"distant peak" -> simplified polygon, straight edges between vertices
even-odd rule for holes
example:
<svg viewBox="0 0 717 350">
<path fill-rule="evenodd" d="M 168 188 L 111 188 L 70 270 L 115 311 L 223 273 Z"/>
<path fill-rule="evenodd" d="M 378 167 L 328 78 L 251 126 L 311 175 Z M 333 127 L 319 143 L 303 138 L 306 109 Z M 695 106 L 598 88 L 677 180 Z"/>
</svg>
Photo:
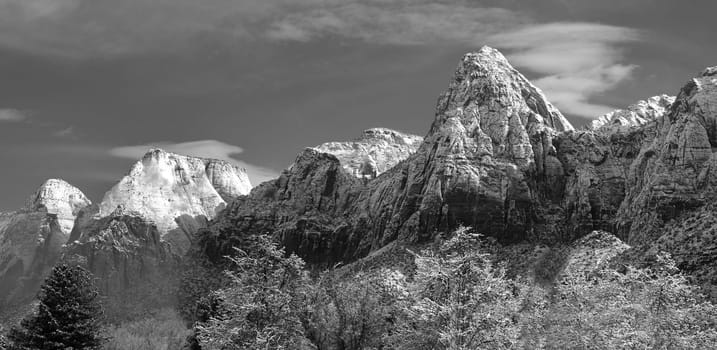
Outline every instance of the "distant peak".
<svg viewBox="0 0 717 350">
<path fill-rule="evenodd" d="M 703 77 L 712 76 L 716 76 L 717 74 L 717 66 L 712 66 L 714 67 L 709 67 L 704 70 L 702 74 Z"/>
</svg>

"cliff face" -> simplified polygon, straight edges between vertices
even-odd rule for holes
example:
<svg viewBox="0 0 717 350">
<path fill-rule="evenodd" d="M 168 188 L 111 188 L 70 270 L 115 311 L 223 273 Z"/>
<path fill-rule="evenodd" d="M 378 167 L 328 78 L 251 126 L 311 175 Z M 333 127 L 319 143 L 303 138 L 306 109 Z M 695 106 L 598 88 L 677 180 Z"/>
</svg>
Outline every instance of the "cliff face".
<svg viewBox="0 0 717 350">
<path fill-rule="evenodd" d="M 419 136 L 406 134 L 385 128 L 372 128 L 364 131 L 360 137 L 355 140 L 347 142 L 328 142 L 315 147 L 318 151 L 331 154 L 337 157 L 345 170 L 356 177 L 367 179 L 373 179 L 407 158 L 417 150 L 424 139 Z"/>
<path fill-rule="evenodd" d="M 86 222 L 83 226 L 82 235 L 67 246 L 63 259 L 84 265 L 96 278 L 95 284 L 105 297 L 109 298 L 106 307 L 111 317 L 139 312 L 143 307 L 152 307 L 172 305 L 176 280 L 175 269 L 181 257 L 172 250 L 172 246 L 161 238 L 162 234 L 152 221 L 118 209 L 109 215 Z"/>
<path fill-rule="evenodd" d="M 0 213 L 0 309 L 4 303 L 10 304 L 33 298 L 42 281 L 60 257 L 76 216 L 85 207 L 91 204 L 81 191 L 64 181 L 52 179 L 46 182 L 30 197 L 25 208 L 13 213 Z"/>
<path fill-rule="evenodd" d="M 717 158 L 714 152 L 717 148 L 717 67 L 706 69 L 701 75 L 689 81 L 681 90 L 666 116 L 656 122 L 657 133 L 653 140 L 642 148 L 637 158 L 631 166 L 628 178 L 628 192 L 626 200 L 622 204 L 618 217 L 620 232 L 632 244 L 652 240 L 665 223 L 688 211 L 714 201 L 717 196 L 717 177 L 712 169 L 717 169 Z"/>
</svg>

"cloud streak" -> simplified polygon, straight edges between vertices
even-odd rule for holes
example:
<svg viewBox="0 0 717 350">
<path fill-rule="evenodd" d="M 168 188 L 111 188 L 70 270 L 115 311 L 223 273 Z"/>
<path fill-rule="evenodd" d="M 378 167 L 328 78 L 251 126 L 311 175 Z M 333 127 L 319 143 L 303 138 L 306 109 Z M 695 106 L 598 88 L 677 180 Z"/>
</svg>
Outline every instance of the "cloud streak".
<svg viewBox="0 0 717 350">
<path fill-rule="evenodd" d="M 22 112 L 18 110 L 14 109 L 0 109 L 0 122 L 21 122 L 27 120 L 27 116 Z"/>
<path fill-rule="evenodd" d="M 476 43 L 487 36 L 520 23 L 522 17 L 507 9 L 475 6 L 460 2 L 412 1 L 397 1 L 398 5 L 392 4 L 386 1 L 364 1 L 343 2 L 337 5 L 314 8 L 307 8 L 302 11 L 287 14 L 282 18 L 272 23 L 267 35 L 270 39 L 296 41 L 306 41 L 334 36 L 362 40 L 370 43 L 404 45 L 455 43 Z"/>
<path fill-rule="evenodd" d="M 160 148 L 170 152 L 190 156 L 223 160 L 238 166 L 246 170 L 252 184 L 256 186 L 261 183 L 278 177 L 279 173 L 275 170 L 247 163 L 235 157 L 245 151 L 240 147 L 215 140 L 199 140 L 201 141 L 182 142 L 178 143 L 172 142 L 159 142 L 140 145 L 116 147 L 109 150 L 109 154 L 115 157 L 133 159 L 139 159 L 151 148 Z"/>
<path fill-rule="evenodd" d="M 445 1 L 427 0 L 271 0 L 205 0 L 201 1 L 191 0 L 0 0 L 0 47 L 36 54 L 78 59 L 112 55 L 120 55 L 199 48 L 208 43 L 234 46 L 238 40 L 281 41 L 305 41 L 335 37 L 355 39 L 373 43 L 406 45 L 432 43 L 477 43 L 488 35 L 510 28 L 525 21 L 523 17 L 507 9 L 480 6 L 466 0 Z"/>
<path fill-rule="evenodd" d="M 509 50 L 508 57 L 512 64 L 520 68 L 525 68 L 544 76 L 533 82 L 545 91 L 548 98 L 564 112 L 584 117 L 595 118 L 614 109 L 614 107 L 593 103 L 590 98 L 611 89 L 630 77 L 636 66 L 622 63 L 623 55 L 621 45 L 640 39 L 640 33 L 634 29 L 590 23 L 550 23 L 530 26 L 516 30 L 491 36 L 489 42 L 499 48 Z"/>
</svg>

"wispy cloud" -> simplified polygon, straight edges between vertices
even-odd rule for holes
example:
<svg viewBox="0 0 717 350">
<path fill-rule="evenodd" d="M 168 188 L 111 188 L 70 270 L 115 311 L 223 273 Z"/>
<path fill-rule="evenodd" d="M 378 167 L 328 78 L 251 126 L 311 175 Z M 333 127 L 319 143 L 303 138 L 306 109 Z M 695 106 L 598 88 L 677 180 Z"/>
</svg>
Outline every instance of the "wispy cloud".
<svg viewBox="0 0 717 350">
<path fill-rule="evenodd" d="M 109 153 L 116 157 L 134 159 L 140 159 L 149 149 L 157 147 L 173 153 L 197 157 L 217 159 L 227 161 L 240 167 L 246 169 L 248 175 L 252 184 L 257 185 L 262 182 L 276 178 L 279 174 L 275 170 L 247 163 L 235 157 L 245 151 L 240 147 L 215 140 L 199 140 L 201 141 L 183 142 L 179 143 L 171 142 L 158 142 L 141 145 L 117 147 L 110 149 Z"/>
<path fill-rule="evenodd" d="M 406 45 L 422 43 L 478 43 L 487 36 L 525 21 L 523 17 L 507 9 L 481 6 L 467 0 L 271 0 L 153 0 L 0 0 L 0 47 L 37 54 L 76 58 L 164 51 L 190 48 L 208 42 L 234 46 L 240 40 L 303 41 L 334 36 L 363 40 L 368 42 Z"/>
<path fill-rule="evenodd" d="M 509 50 L 508 57 L 512 64 L 520 68 L 526 68 L 544 76 L 533 82 L 545 91 L 548 98 L 564 112 L 584 117 L 594 118 L 615 108 L 614 107 L 591 103 L 591 96 L 607 91 L 630 77 L 632 72 L 636 66 L 622 63 L 623 55 L 621 45 L 639 39 L 641 34 L 635 29 L 591 23 L 550 23 L 530 26 L 513 31 L 494 35 L 489 38 L 489 42 L 497 47 Z"/>
<path fill-rule="evenodd" d="M 74 126 L 70 126 L 65 128 L 55 131 L 57 132 L 54 132 L 54 136 L 62 138 L 74 138 L 76 135 Z"/>
<path fill-rule="evenodd" d="M 26 114 L 18 110 L 14 109 L 0 109 L 0 122 L 19 122 L 27 120 L 27 118 Z"/>
<path fill-rule="evenodd" d="M 393 3 L 386 1 L 385 0 L 342 2 L 333 6 L 309 7 L 297 12 L 289 13 L 272 23 L 267 35 L 270 39 L 302 41 L 333 36 L 363 40 L 367 42 L 402 45 L 456 43 L 477 43 L 486 36 L 520 23 L 522 17 L 511 11 L 500 8 L 474 6 L 460 1 L 448 2 L 426 1 L 397 1 Z"/>
</svg>

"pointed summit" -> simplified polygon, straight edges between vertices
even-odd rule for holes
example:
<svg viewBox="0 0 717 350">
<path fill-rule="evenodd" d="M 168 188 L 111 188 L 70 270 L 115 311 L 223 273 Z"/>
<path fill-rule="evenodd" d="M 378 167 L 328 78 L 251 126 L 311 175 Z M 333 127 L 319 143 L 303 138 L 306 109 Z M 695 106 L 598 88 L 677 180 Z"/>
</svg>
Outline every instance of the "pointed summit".
<svg viewBox="0 0 717 350">
<path fill-rule="evenodd" d="M 531 121 L 558 131 L 565 131 L 574 129 L 567 119 L 550 103 L 540 89 L 533 85 L 522 74 L 512 67 L 506 58 L 497 50 L 484 45 L 479 51 L 465 54 L 459 64 L 447 91 L 439 98 L 437 116 L 440 121 L 442 114 L 460 113 L 479 114 L 482 125 L 498 123 L 503 124 L 509 121 L 512 117 L 520 118 L 520 124 L 526 129 Z M 505 141 L 501 135 L 490 135 L 494 143 L 500 143 Z M 505 130 L 502 134 L 508 134 Z"/>
<path fill-rule="evenodd" d="M 75 218 L 81 209 L 91 205 L 91 201 L 84 195 L 84 193 L 64 180 L 58 179 L 49 179 L 29 198 L 24 209 L 31 211 L 36 211 L 44 208 L 48 213 L 57 215 L 61 228 L 64 233 L 69 233 L 72 229 Z"/>
</svg>

